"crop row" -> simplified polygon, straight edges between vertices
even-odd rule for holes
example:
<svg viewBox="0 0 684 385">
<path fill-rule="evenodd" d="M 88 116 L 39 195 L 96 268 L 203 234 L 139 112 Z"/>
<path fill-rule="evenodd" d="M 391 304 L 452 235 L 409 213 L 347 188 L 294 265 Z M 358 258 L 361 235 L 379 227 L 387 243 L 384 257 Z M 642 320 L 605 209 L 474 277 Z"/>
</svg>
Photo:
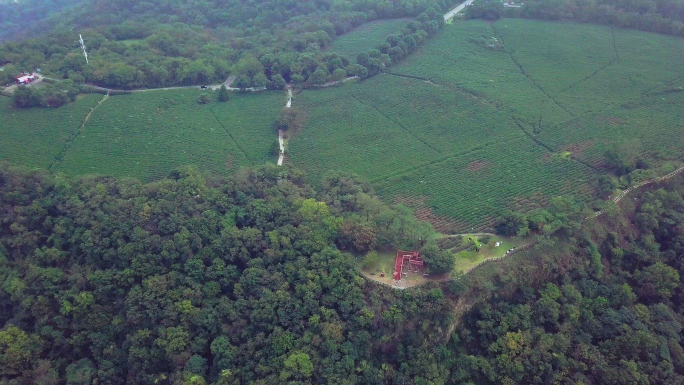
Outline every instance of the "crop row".
<svg viewBox="0 0 684 385">
<path fill-rule="evenodd" d="M 60 170 L 71 174 L 100 173 L 121 176 L 127 176 L 150 180 L 166 176 L 173 169 L 179 166 L 193 164 L 218 175 L 227 175 L 241 167 L 252 164 L 245 153 L 226 131 L 212 112 L 213 104 L 197 105 L 198 92 L 194 90 L 182 90 L 112 96 L 97 109 L 71 147 L 60 166 Z M 276 139 L 271 130 L 270 142 Z M 259 115 L 258 111 L 252 110 L 252 114 Z"/>
<path fill-rule="evenodd" d="M 0 131 L 0 159 L 25 166 L 47 168 L 59 157 L 67 142 L 79 129 L 85 117 L 101 97 L 100 95 L 84 95 L 74 102 L 57 109 L 47 108 L 20 109 L 13 106 L 10 98 L 0 97 L 0 114 L 1 118 Z"/>
</svg>

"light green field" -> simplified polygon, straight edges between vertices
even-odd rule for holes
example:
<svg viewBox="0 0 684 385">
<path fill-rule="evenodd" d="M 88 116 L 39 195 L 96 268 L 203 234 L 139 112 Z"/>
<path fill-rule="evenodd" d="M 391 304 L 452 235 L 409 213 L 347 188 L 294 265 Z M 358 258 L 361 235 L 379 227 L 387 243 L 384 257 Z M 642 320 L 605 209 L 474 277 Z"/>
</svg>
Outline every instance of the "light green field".
<svg viewBox="0 0 684 385">
<path fill-rule="evenodd" d="M 336 38 L 332 43 L 329 50 L 337 53 L 343 56 L 347 56 L 353 62 L 358 54 L 375 48 L 380 44 L 384 42 L 389 35 L 399 33 L 412 19 L 401 18 L 403 19 L 394 19 L 378 20 L 365 23 L 354 29 Z"/>
<path fill-rule="evenodd" d="M 0 97 L 0 160 L 6 160 L 18 165 L 39 168 L 48 168 L 60 155 L 69 139 L 77 132 L 88 112 L 103 97 L 100 95 L 84 95 L 75 102 L 56 109 L 46 108 L 20 109 L 14 108 L 10 97 Z"/>
<path fill-rule="evenodd" d="M 214 102 L 204 105 L 197 104 L 198 90 L 184 90 L 160 91 L 113 96 L 99 106 L 65 155 L 58 169 L 68 174 L 103 174 L 133 177 L 148 180 L 164 177 L 177 166 L 192 164 L 218 175 L 229 175 L 241 167 L 276 160 L 267 152 L 277 136 L 273 127 L 273 123 L 282 106 L 284 95 L 280 92 L 270 92 L 255 94 L 234 94 L 227 103 Z"/>
<path fill-rule="evenodd" d="M 567 193 L 586 200 L 595 196 L 595 179 L 605 172 L 604 152 L 613 142 L 628 141 L 636 146 L 640 154 L 656 164 L 663 160 L 681 158 L 684 153 L 684 141 L 680 140 L 684 121 L 684 40 L 674 37 L 593 25 L 543 22 L 519 19 L 504 19 L 492 24 L 477 20 L 453 23 L 388 73 L 346 87 L 305 92 L 296 101 L 310 116 L 302 132 L 290 141 L 290 160 L 313 175 L 313 179 L 332 169 L 352 171 L 370 179 L 381 196 L 388 202 L 402 202 L 415 208 L 418 216 L 431 221 L 442 233 L 461 232 L 486 228 L 508 209 L 524 211 L 540 207 L 552 197 Z"/>
<path fill-rule="evenodd" d="M 392 277 L 394 270 L 395 263 L 396 257 L 396 250 L 379 250 L 377 263 L 373 266 L 371 266 L 364 270 L 366 272 L 371 275 L 375 275 L 379 276 L 383 273 L 387 277 Z"/>
<path fill-rule="evenodd" d="M 492 236 L 487 244 L 482 244 L 479 240 L 478 243 L 483 245 L 479 251 L 466 249 L 455 254 L 454 272 L 463 272 L 488 258 L 499 257 L 505 255 L 506 251 L 510 249 L 519 247 L 529 242 L 526 240 L 506 238 L 504 237 Z M 469 244 L 473 243 L 470 239 L 470 237 L 465 237 L 462 242 Z M 481 239 L 483 237 L 473 237 L 477 240 Z M 500 246 L 496 246 L 496 242 L 500 242 Z"/>
</svg>

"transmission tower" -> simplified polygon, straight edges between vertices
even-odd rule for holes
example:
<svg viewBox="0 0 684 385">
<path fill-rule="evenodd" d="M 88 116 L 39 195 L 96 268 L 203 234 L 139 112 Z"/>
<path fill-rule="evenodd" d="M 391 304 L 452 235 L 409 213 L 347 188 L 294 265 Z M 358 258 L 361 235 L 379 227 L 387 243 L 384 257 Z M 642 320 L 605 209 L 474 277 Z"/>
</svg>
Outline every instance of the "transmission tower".
<svg viewBox="0 0 684 385">
<path fill-rule="evenodd" d="M 80 33 L 79 35 L 79 39 L 84 56 L 86 60 L 87 65 L 88 63 L 88 56 L 86 51 L 86 47 L 84 43 L 84 41 Z"/>
</svg>

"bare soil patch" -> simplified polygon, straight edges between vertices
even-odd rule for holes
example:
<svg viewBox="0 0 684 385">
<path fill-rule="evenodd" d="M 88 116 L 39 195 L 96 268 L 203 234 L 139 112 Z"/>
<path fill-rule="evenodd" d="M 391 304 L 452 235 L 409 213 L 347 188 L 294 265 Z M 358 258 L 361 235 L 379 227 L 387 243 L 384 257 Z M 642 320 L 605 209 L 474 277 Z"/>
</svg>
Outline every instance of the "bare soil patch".
<svg viewBox="0 0 684 385">
<path fill-rule="evenodd" d="M 491 164 L 490 162 L 484 161 L 474 161 L 469 164 L 468 170 L 474 172 L 480 171 L 490 166 Z"/>
</svg>

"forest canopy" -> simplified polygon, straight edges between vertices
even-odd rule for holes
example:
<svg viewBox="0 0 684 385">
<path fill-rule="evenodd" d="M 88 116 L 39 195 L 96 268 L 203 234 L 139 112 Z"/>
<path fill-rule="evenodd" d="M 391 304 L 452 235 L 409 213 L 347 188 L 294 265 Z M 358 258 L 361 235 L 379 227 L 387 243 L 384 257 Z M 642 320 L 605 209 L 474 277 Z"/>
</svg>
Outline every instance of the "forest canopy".
<svg viewBox="0 0 684 385">
<path fill-rule="evenodd" d="M 16 70 L 32 71 L 38 68 L 52 76 L 113 88 L 132 88 L 200 84 L 225 81 L 228 75 L 235 76 L 238 87 L 281 87 L 287 82 L 316 84 L 349 76 L 371 76 L 379 71 L 381 65 L 390 65 L 389 54 L 395 62 L 412 52 L 417 44 L 439 29 L 443 21 L 441 13 L 452 4 L 445 0 L 337 2 L 306 1 L 286 2 L 273 0 L 255 3 L 238 1 L 218 2 L 201 0 L 185 1 L 120 1 L 84 0 L 78 5 L 60 11 L 57 4 L 46 3 L 43 8 L 54 9 L 54 13 L 23 34 L 33 38 L 9 42 L 0 47 L 0 65 L 11 64 Z M 354 63 L 354 59 L 325 51 L 333 39 L 360 24 L 376 18 L 416 17 L 401 30 L 396 31 L 395 40 L 382 44 L 370 63 Z M 0 9 L 10 23 L 23 17 L 18 4 L 3 4 Z M 78 34 L 84 35 L 90 61 L 87 65 L 78 44 Z"/>
<path fill-rule="evenodd" d="M 409 290 L 398 290 L 372 283 L 357 273 L 357 257 L 370 248 L 390 244 L 423 249 L 427 255 L 441 253 L 430 240 L 424 247 L 426 229 L 404 207 L 389 207 L 377 199 L 365 183 L 350 175 L 330 174 L 317 190 L 306 184 L 298 170 L 268 166 L 244 171 L 231 179 L 208 179 L 192 168 L 181 168 L 168 179 L 148 184 L 105 177 L 68 178 L 41 172 L 0 167 L 0 384 L 308 384 L 418 384 L 577 384 L 684 384 L 684 350 L 681 338 L 682 275 L 684 271 L 684 185 L 675 177 L 662 188 L 643 192 L 621 212 L 613 210 L 606 214 L 606 222 L 558 223 L 555 231 L 547 230 L 531 253 L 521 254 L 496 276 L 459 276 L 440 285 L 430 284 Z"/>
</svg>

